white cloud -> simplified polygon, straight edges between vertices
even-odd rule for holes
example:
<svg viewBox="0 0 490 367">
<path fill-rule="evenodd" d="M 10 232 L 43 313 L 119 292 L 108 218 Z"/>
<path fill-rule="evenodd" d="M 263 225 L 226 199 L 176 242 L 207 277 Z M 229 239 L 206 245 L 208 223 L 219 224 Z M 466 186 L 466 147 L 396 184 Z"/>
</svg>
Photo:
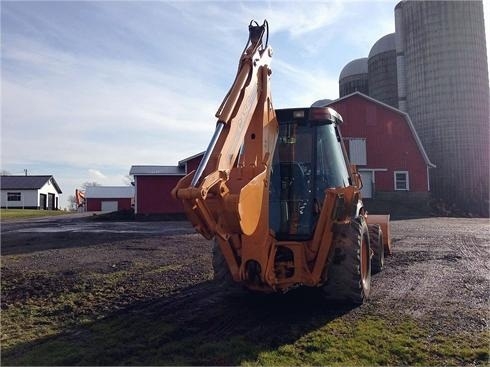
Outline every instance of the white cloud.
<svg viewBox="0 0 490 367">
<path fill-rule="evenodd" d="M 268 19 L 271 33 L 269 41 L 275 52 L 272 63 L 272 98 L 276 108 L 308 106 L 317 99 L 338 97 L 338 76 L 342 67 L 354 58 L 366 56 L 374 43 L 381 37 L 394 31 L 393 8 L 399 0 L 391 1 L 282 1 L 200 2 L 190 1 L 168 2 L 61 2 L 54 5 L 48 2 L 9 2 L 2 5 L 2 145 L 2 168 L 13 171 L 36 167 L 38 174 L 54 173 L 65 193 L 71 194 L 76 186 L 92 179 L 110 185 L 125 184 L 125 177 L 132 164 L 157 164 L 174 165 L 180 160 L 203 150 L 207 145 L 214 129 L 215 112 L 233 80 L 240 54 L 248 35 L 247 27 L 250 20 Z M 488 5 L 485 1 L 485 26 L 489 29 Z"/>
<path fill-rule="evenodd" d="M 306 5 L 301 2 L 295 3 L 291 2 L 277 3 L 277 8 L 270 15 L 270 24 L 273 25 L 272 33 L 287 31 L 292 38 L 296 39 L 310 32 L 319 31 L 324 34 L 326 27 L 336 23 L 342 15 L 345 9 L 343 3 L 339 1 L 332 1 L 328 2 L 310 2 Z"/>
<path fill-rule="evenodd" d="M 338 97 L 338 85 L 337 76 L 330 75 L 323 69 L 319 67 L 314 69 L 298 67 L 282 60 L 273 60 L 277 66 L 276 71 L 273 75 L 272 88 L 272 93 L 275 90 L 282 90 L 281 98 L 274 98 L 275 106 L 283 108 L 290 107 L 310 106 L 314 102 L 319 99 L 327 98 L 334 99 Z"/>
<path fill-rule="evenodd" d="M 28 60 L 33 69 L 37 68 L 44 71 L 41 75 L 30 76 L 10 74 L 4 75 L 2 86 L 3 109 L 2 114 L 2 134 L 9 137 L 2 145 L 5 160 L 27 160 L 40 157 L 36 152 L 41 152 L 48 159 L 58 159 L 74 165 L 82 165 L 94 155 L 101 164 L 111 164 L 121 160 L 127 164 L 131 158 L 127 153 L 136 150 L 140 153 L 131 155 L 143 161 L 150 160 L 155 156 L 150 151 L 173 146 L 187 146 L 192 138 L 196 150 L 200 150 L 214 127 L 214 112 L 220 100 L 217 96 L 221 91 L 214 91 L 193 75 L 183 77 L 163 72 L 139 65 L 109 60 L 100 60 L 84 57 L 74 60 L 70 56 L 51 49 L 42 49 L 37 44 L 37 52 L 18 52 L 14 49 L 9 55 L 10 61 L 21 62 Z M 26 142 L 25 148 L 20 152 L 14 148 L 18 141 Z M 149 140 L 153 143 L 153 147 L 148 145 Z"/>
<path fill-rule="evenodd" d="M 85 24 L 86 19 L 75 17 L 69 13 L 53 22 L 48 6 L 37 12 L 15 4 L 16 11 L 9 12 L 22 21 L 18 31 L 4 33 L 2 48 L 2 163 L 7 167 L 39 167 L 40 173 L 54 173 L 67 195 L 85 181 L 96 181 L 102 184 L 124 184 L 131 164 L 175 164 L 183 158 L 201 151 L 206 147 L 214 128 L 216 110 L 233 80 L 240 54 L 247 37 L 247 27 L 250 19 L 269 19 L 271 36 L 279 46 L 282 38 L 309 54 L 322 48 L 318 42 L 300 42 L 301 36 L 309 35 L 316 40 L 315 34 L 340 16 L 342 6 L 338 3 L 265 3 L 204 3 L 176 2 L 143 4 L 101 2 L 86 5 L 106 24 L 106 29 L 93 18 L 94 24 Z M 273 98 L 283 107 L 308 104 L 328 93 L 332 79 L 318 67 L 302 68 L 278 59 L 274 70 Z M 23 149 L 17 149 L 21 141 Z"/>
<path fill-rule="evenodd" d="M 103 173 L 96 169 L 91 169 L 93 168 L 89 169 L 88 170 L 89 181 L 105 180 L 107 179 L 107 176 L 103 174 Z"/>
</svg>

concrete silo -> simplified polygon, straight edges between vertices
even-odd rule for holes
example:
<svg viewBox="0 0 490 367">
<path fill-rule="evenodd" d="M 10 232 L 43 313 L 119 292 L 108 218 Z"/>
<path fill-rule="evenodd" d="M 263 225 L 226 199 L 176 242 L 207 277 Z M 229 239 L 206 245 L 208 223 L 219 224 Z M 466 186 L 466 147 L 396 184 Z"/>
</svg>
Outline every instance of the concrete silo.
<svg viewBox="0 0 490 367">
<path fill-rule="evenodd" d="M 488 215 L 489 183 L 489 137 L 490 133 L 489 100 L 489 83 L 482 1 L 402 1 L 395 8 L 396 45 L 398 72 L 398 90 L 400 107 L 408 112 L 430 158 L 438 167 L 431 171 L 431 186 L 434 194 L 471 212 Z"/>
<path fill-rule="evenodd" d="M 384 36 L 377 41 L 371 48 L 368 59 L 368 75 L 369 95 L 374 98 L 393 107 L 398 108 L 397 66 L 396 59 L 395 32 Z"/>
<path fill-rule="evenodd" d="M 368 67 L 367 58 L 360 58 L 352 61 L 345 65 L 340 74 L 339 79 L 339 96 L 342 97 L 357 91 L 368 95 Z"/>
</svg>

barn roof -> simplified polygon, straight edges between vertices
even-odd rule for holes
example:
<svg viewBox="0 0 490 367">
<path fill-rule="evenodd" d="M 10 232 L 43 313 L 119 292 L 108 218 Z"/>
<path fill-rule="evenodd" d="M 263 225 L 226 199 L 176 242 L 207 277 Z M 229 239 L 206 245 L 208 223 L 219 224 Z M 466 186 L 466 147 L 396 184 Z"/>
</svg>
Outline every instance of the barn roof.
<svg viewBox="0 0 490 367">
<path fill-rule="evenodd" d="M 129 174 L 138 176 L 143 175 L 162 175 L 169 176 L 167 175 L 173 176 L 171 175 L 181 176 L 185 175 L 185 167 L 177 166 L 172 166 L 150 165 L 132 165 Z"/>
<path fill-rule="evenodd" d="M 348 99 L 356 95 L 360 97 L 382 106 L 385 108 L 390 110 L 403 116 L 408 126 L 425 162 L 427 166 L 431 168 L 435 168 L 437 166 L 431 162 L 427 154 L 417 133 L 409 115 L 405 112 L 398 109 L 382 102 L 360 92 L 357 91 L 350 94 L 337 99 L 326 105 L 328 105 L 344 100 Z"/>
<path fill-rule="evenodd" d="M 189 161 L 204 155 L 205 153 L 205 151 L 203 151 L 194 155 L 183 159 L 178 162 L 179 167 L 180 166 L 183 166 Z"/>
<path fill-rule="evenodd" d="M 85 190 L 85 199 L 94 198 L 130 198 L 134 197 L 134 186 L 88 186 Z"/>
<path fill-rule="evenodd" d="M 59 186 L 56 181 L 52 175 L 2 175 L 0 178 L 0 186 L 2 190 L 37 190 L 41 188 L 49 181 L 50 181 L 60 195 L 62 192 Z"/>
</svg>

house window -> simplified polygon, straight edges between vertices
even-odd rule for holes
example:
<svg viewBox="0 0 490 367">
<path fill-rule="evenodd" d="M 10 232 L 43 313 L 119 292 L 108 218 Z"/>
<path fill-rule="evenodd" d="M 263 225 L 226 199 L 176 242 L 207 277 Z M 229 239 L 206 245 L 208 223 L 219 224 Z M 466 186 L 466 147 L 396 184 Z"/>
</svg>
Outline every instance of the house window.
<svg viewBox="0 0 490 367">
<path fill-rule="evenodd" d="M 360 165 L 367 165 L 366 144 L 366 138 L 349 138 L 348 143 L 349 141 L 349 159 L 351 164 Z"/>
<path fill-rule="evenodd" d="M 409 178 L 408 171 L 395 171 L 394 174 L 394 186 L 396 191 L 408 191 L 409 189 Z"/>
<path fill-rule="evenodd" d="M 7 201 L 21 201 L 21 193 L 19 192 L 8 192 L 7 195 Z"/>
</svg>

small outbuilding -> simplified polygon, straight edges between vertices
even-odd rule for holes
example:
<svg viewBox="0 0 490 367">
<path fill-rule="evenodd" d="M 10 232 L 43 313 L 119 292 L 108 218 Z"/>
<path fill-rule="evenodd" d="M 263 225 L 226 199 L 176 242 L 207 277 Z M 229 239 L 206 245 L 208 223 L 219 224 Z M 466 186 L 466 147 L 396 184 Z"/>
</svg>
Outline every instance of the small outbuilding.
<svg viewBox="0 0 490 367">
<path fill-rule="evenodd" d="M 181 202 L 174 199 L 171 195 L 171 191 L 176 185 L 180 179 L 197 168 L 203 156 L 204 152 L 197 154 L 179 161 L 177 166 L 143 165 L 133 165 L 130 170 L 130 175 L 134 176 L 135 190 L 135 214 L 138 216 L 160 215 L 169 216 L 183 214 L 184 210 Z"/>
<path fill-rule="evenodd" d="M 205 152 L 202 152 L 179 161 L 176 166 L 135 165 L 131 167 L 129 174 L 133 176 L 135 189 L 135 200 L 134 211 L 135 215 L 141 217 L 158 215 L 169 216 L 182 215 L 184 212 L 184 208 L 179 200 L 175 200 L 170 193 L 180 179 L 197 168 Z"/>
<path fill-rule="evenodd" d="M 1 199 L 1 208 L 32 209 L 59 210 L 59 196 L 62 192 L 56 181 L 52 175 L 0 175 Z"/>
<path fill-rule="evenodd" d="M 85 199 L 86 211 L 93 211 L 112 212 L 124 210 L 129 210 L 132 208 L 134 201 L 134 186 L 88 186 L 85 191 Z"/>
</svg>

